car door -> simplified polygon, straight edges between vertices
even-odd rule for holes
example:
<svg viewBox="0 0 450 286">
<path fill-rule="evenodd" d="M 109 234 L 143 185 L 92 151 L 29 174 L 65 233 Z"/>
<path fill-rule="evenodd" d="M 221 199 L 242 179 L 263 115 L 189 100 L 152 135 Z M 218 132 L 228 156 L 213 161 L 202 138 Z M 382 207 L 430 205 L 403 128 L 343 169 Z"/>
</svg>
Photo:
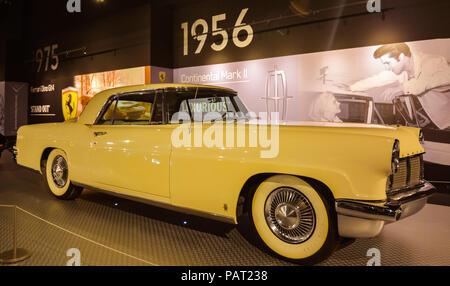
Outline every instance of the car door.
<svg viewBox="0 0 450 286">
<path fill-rule="evenodd" d="M 171 132 L 162 125 L 162 94 L 154 92 L 122 95 L 110 101 L 110 105 L 91 128 L 90 155 L 92 177 L 95 184 L 109 190 L 112 189 L 121 192 L 127 192 L 131 195 L 138 193 L 155 195 L 165 197 L 169 197 L 169 165 L 171 148 L 170 139 Z"/>
<path fill-rule="evenodd" d="M 237 124 L 232 118 L 227 126 L 221 126 L 221 122 L 226 114 L 236 119 L 243 118 L 238 115 L 238 111 L 247 114 L 243 105 L 236 101 L 237 97 L 222 90 L 216 90 L 208 88 L 179 91 L 166 92 L 166 103 L 168 114 L 169 124 L 178 129 L 177 135 L 186 130 L 183 134 L 174 136 L 174 146 L 172 150 L 170 175 L 171 187 L 171 200 L 172 204 L 182 207 L 194 209 L 220 216 L 229 217 L 233 216 L 233 211 L 231 206 L 235 205 L 237 197 L 233 190 L 241 189 L 243 178 L 248 179 L 247 175 L 249 167 L 246 163 L 249 157 L 253 157 L 255 153 L 259 152 L 259 148 L 236 148 L 238 140 L 238 134 L 236 128 Z M 232 146 L 214 146 L 208 147 L 205 138 L 211 138 L 211 132 L 215 121 L 222 127 L 228 130 L 224 132 L 236 132 L 236 136 L 228 137 L 225 133 L 222 139 L 233 140 Z M 242 124 L 241 130 L 245 135 L 245 124 Z M 190 139 L 184 141 L 185 136 Z"/>
</svg>

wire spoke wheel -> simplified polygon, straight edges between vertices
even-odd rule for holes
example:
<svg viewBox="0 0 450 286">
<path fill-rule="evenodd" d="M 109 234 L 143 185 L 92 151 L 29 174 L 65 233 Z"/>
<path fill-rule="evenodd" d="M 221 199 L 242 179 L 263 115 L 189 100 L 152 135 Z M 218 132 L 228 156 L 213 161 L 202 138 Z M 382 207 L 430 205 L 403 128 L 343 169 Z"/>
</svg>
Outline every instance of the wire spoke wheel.
<svg viewBox="0 0 450 286">
<path fill-rule="evenodd" d="M 267 224 L 274 234 L 283 241 L 292 244 L 299 244 L 308 240 L 312 235 L 315 229 L 316 223 L 316 217 L 311 202 L 298 190 L 291 188 L 283 187 L 272 192 L 266 200 L 264 212 Z"/>
<path fill-rule="evenodd" d="M 57 187 L 62 188 L 67 184 L 68 180 L 68 168 L 66 160 L 61 156 L 57 156 L 53 161 L 51 169 L 52 171 L 52 175 L 53 181 Z"/>
<path fill-rule="evenodd" d="M 81 193 L 83 189 L 79 187 L 72 184 L 71 179 L 69 167 L 67 154 L 62 150 L 58 149 L 53 149 L 49 154 L 45 161 L 41 162 L 41 165 L 45 166 L 45 170 L 43 171 L 44 179 L 46 183 L 51 194 L 59 199 L 66 200 L 72 200 L 78 197 Z"/>
</svg>

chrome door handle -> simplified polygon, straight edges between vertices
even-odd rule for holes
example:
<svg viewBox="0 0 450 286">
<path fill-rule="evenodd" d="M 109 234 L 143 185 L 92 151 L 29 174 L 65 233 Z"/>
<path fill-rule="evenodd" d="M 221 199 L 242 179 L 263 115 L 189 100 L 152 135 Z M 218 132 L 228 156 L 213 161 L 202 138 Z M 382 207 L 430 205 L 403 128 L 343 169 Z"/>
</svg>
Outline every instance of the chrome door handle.
<svg viewBox="0 0 450 286">
<path fill-rule="evenodd" d="M 103 136 L 107 134 L 107 132 L 94 132 L 94 136 L 96 137 L 101 136 Z"/>
</svg>

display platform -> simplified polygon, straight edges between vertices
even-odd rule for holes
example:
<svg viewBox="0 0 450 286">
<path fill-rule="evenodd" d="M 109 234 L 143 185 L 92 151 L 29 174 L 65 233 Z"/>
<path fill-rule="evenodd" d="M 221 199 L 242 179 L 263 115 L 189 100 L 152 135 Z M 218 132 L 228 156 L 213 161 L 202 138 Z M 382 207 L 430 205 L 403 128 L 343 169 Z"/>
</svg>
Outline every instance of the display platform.
<svg viewBox="0 0 450 286">
<path fill-rule="evenodd" d="M 16 205 L 16 223 L 17 247 L 28 249 L 31 253 L 31 258 L 15 265 L 22 266 L 63 266 L 73 262 L 74 254 L 78 250 L 79 263 L 84 266 L 258 266 L 271 266 L 294 265 L 271 256 L 256 246 L 246 231 L 248 228 L 245 223 L 238 227 L 166 210 L 86 190 L 76 201 L 60 201 L 49 194 L 41 177 L 38 173 L 19 167 L 14 163 L 10 154 L 5 152 L 0 160 L 0 205 Z M 428 204 L 421 212 L 394 225 L 386 225 L 384 231 L 377 238 L 348 241 L 327 260 L 319 264 L 329 266 L 365 266 L 373 256 L 373 249 L 379 250 L 381 266 L 404 265 L 408 266 L 437 265 L 450 265 L 450 207 L 441 205 Z M 13 209 L 0 206 L 0 253 L 10 250 L 13 243 Z"/>
</svg>

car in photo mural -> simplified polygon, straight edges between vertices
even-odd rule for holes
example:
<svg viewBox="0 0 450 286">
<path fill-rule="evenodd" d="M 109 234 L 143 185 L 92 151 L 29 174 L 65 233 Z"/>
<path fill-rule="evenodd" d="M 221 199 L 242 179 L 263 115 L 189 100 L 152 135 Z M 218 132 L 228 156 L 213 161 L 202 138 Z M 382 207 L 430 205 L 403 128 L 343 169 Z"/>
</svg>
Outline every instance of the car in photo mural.
<svg viewBox="0 0 450 286">
<path fill-rule="evenodd" d="M 393 114 L 393 104 L 377 103 L 374 102 L 372 97 L 368 96 L 349 94 L 341 94 L 333 93 L 336 99 L 340 104 L 341 112 L 336 116 L 344 122 L 360 123 L 387 124 L 393 124 L 395 120 Z"/>
<path fill-rule="evenodd" d="M 422 134 L 419 128 L 368 124 L 313 122 L 286 122 L 270 125 L 249 116 L 248 110 L 233 90 L 210 86 L 172 84 L 121 87 L 104 91 L 94 96 L 78 118 L 61 123 L 40 124 L 20 128 L 15 149 L 18 164 L 36 170 L 42 174 L 51 193 L 59 199 L 68 200 L 77 198 L 85 188 L 233 224 L 242 223 L 242 216 L 248 216 L 253 232 L 273 254 L 287 260 L 302 264 L 315 264 L 331 256 L 343 237 L 370 238 L 378 235 L 385 225 L 413 215 L 423 208 L 435 188 L 424 180 Z"/>
</svg>

